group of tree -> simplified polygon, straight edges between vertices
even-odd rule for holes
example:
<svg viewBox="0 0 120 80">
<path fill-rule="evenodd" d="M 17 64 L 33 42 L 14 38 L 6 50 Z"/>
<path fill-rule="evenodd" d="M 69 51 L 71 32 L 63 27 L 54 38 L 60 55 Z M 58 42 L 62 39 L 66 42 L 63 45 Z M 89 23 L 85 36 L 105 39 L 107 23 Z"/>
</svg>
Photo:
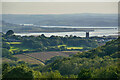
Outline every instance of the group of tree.
<svg viewBox="0 0 120 80">
<path fill-rule="evenodd" d="M 108 42 L 104 45 L 88 51 L 80 52 L 76 54 L 72 57 L 66 58 L 57 59 L 51 63 L 47 64 L 41 71 L 45 72 L 43 71 L 58 70 L 61 74 L 62 75 L 70 75 L 75 74 L 73 75 L 78 75 L 78 77 L 82 78 L 86 76 L 86 78 L 120 78 L 120 66 L 119 62 L 120 54 L 119 55 L 120 49 L 119 50 L 120 42 L 120 38 L 119 38 L 116 40 L 110 41 Z"/>
<path fill-rule="evenodd" d="M 105 45 L 101 46 L 98 47 L 91 50 L 80 52 L 76 54 L 71 57 L 54 57 L 49 60 L 46 61 L 44 66 L 37 65 L 32 66 L 28 65 L 24 62 L 20 62 L 16 61 L 17 63 L 13 65 L 10 65 L 10 63 L 2 65 L 2 77 L 3 79 L 14 78 L 20 78 L 18 79 L 27 78 L 32 79 L 36 78 L 40 79 L 45 78 L 83 78 L 90 78 L 88 79 L 95 78 L 112 78 L 119 79 L 120 77 L 120 65 L 119 60 L 120 56 L 119 51 L 120 53 L 119 45 L 120 47 L 120 36 L 118 39 L 107 42 Z M 41 44 L 41 48 L 45 46 L 54 46 L 66 44 L 70 41 L 73 41 L 74 43 L 74 44 L 71 43 L 70 45 L 75 45 L 75 40 L 71 37 L 60 37 L 56 36 L 46 37 L 43 35 L 37 37 L 33 36 L 26 36 L 20 37 L 22 36 L 6 35 L 10 38 L 13 38 L 17 40 L 19 40 L 23 43 L 21 44 L 22 46 L 24 42 L 24 46 L 33 48 L 36 46 L 36 48 L 38 47 L 37 44 L 42 43 Z M 9 52 L 10 46 L 10 45 L 6 43 L 6 38 L 4 35 L 3 40 L 3 53 L 2 57 L 10 58 L 14 58 L 12 54 L 12 53 Z M 77 40 L 79 40 L 82 41 L 83 43 L 80 43 L 80 45 L 84 43 L 84 41 L 84 39 L 83 39 L 79 37 L 74 37 L 78 45 L 79 43 L 79 41 L 77 42 Z M 88 41 L 86 38 L 85 41 L 88 46 L 87 42 L 90 43 L 88 42 L 92 43 L 92 41 L 88 39 Z M 35 44 L 36 44 L 34 47 L 31 47 Z M 57 43 L 54 43 L 54 39 L 55 41 Z M 55 44 L 52 44 L 53 43 Z M 40 45 L 39 46 L 40 48 Z"/>
<path fill-rule="evenodd" d="M 96 42 L 94 38 L 88 39 L 80 37 L 69 35 L 71 36 L 67 36 L 67 34 L 65 37 L 59 36 L 53 36 L 47 37 L 43 34 L 39 36 L 22 36 L 14 35 L 14 32 L 11 30 L 9 30 L 9 31 L 2 35 L 3 47 L 9 49 L 11 45 L 12 46 L 14 45 L 12 44 L 10 45 L 5 42 L 16 42 L 18 41 L 22 43 L 18 45 L 15 45 L 15 47 L 18 47 L 16 46 L 21 47 L 19 46 L 31 49 L 34 51 L 61 51 L 70 50 L 70 49 L 68 49 L 64 46 L 58 47 L 59 45 L 63 45 L 77 47 L 84 47 L 83 50 L 85 50 L 91 48 L 89 47 L 94 48 L 98 46 L 98 42 L 97 41 Z M 21 52 L 17 52 L 14 54 L 18 53 L 22 53 L 23 50 L 19 51 Z M 80 49 L 75 49 L 78 50 L 82 50 Z M 74 49 L 71 49 L 71 51 L 72 50 Z M 30 52 L 29 50 L 28 52 Z"/>
</svg>

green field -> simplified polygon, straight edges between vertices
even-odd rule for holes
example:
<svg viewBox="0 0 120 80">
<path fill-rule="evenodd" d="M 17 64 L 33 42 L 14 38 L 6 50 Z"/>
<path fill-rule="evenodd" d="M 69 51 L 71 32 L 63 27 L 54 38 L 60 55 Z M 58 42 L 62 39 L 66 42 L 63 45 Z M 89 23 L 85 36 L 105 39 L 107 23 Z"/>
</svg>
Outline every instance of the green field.
<svg viewBox="0 0 120 80">
<path fill-rule="evenodd" d="M 21 44 L 21 42 L 7 42 L 5 43 L 12 44 L 16 44 L 14 45 L 18 44 Z"/>
<path fill-rule="evenodd" d="M 68 49 L 83 49 L 83 47 L 70 47 L 66 45 L 58 45 L 58 49 L 59 48 L 63 46 L 67 48 Z"/>
<path fill-rule="evenodd" d="M 18 50 L 21 50 L 19 48 L 11 46 L 9 50 L 10 52 Z"/>
<path fill-rule="evenodd" d="M 31 51 L 33 49 L 30 49 L 22 47 L 18 46 L 20 47 L 12 46 L 11 46 L 9 50 L 10 52 L 17 51 L 21 51 L 19 50 L 26 51 Z"/>
<path fill-rule="evenodd" d="M 34 49 L 23 47 L 25 46 L 17 45 L 22 43 L 21 42 L 7 42 L 5 43 L 12 44 L 10 47 L 9 51 L 13 53 L 13 51 L 21 51 L 19 50 L 26 51 L 32 51 Z M 80 49 L 78 50 L 83 49 L 83 47 L 75 47 L 64 45 L 58 45 L 57 47 L 59 48 L 63 46 L 67 49 L 70 50 Z M 51 46 L 54 47 L 56 46 Z"/>
<path fill-rule="evenodd" d="M 67 47 L 67 49 L 83 49 L 83 47 Z"/>
<path fill-rule="evenodd" d="M 11 52 L 16 51 L 21 51 L 19 50 L 25 51 L 29 51 L 33 49 L 29 49 L 19 45 L 20 44 L 22 43 L 20 42 L 5 42 L 8 44 L 12 44 L 10 47 L 9 51 Z"/>
<path fill-rule="evenodd" d="M 66 46 L 68 45 L 58 45 L 58 49 L 59 48 L 63 46 L 67 47 Z"/>
</svg>

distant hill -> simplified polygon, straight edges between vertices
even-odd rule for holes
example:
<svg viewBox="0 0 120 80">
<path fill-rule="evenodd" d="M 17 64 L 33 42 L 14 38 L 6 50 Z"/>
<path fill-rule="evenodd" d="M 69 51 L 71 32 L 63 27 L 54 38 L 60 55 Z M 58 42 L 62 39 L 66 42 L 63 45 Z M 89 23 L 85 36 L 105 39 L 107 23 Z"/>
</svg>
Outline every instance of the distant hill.
<svg viewBox="0 0 120 80">
<path fill-rule="evenodd" d="M 24 26 L 21 26 L 16 24 L 5 22 L 6 21 L 0 21 L 1 22 L 2 22 L 2 25 L 1 24 L 0 27 L 2 26 L 2 33 L 3 32 L 7 32 L 9 30 L 14 30 L 16 33 L 16 30 L 18 30 Z"/>
<path fill-rule="evenodd" d="M 115 14 L 87 14 L 83 13 L 85 14 L 57 14 L 41 15 L 26 15 L 16 14 L 18 15 L 12 14 L 3 14 L 3 20 L 9 23 L 20 24 L 32 24 L 46 26 L 100 26 L 98 27 L 103 26 L 115 26 L 119 25 L 117 24 L 117 20 L 118 22 L 117 17 L 119 15 Z"/>
<path fill-rule="evenodd" d="M 1 24 L 0 27 L 2 26 L 2 33 L 3 31 L 4 33 L 8 31 L 8 30 L 12 30 L 16 33 L 23 32 L 36 31 L 38 30 L 39 32 L 41 28 L 34 27 L 32 26 L 27 26 L 29 27 L 25 26 L 16 24 L 10 23 L 3 21 L 2 20 L 2 25 Z M 1 28 L 0 28 L 0 29 L 1 29 Z"/>
</svg>

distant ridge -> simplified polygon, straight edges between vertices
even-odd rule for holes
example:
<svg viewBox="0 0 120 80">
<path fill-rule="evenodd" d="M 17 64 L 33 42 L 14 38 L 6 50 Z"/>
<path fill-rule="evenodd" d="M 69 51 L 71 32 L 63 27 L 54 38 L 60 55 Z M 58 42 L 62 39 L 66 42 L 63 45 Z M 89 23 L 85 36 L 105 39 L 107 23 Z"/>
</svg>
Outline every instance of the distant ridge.
<svg viewBox="0 0 120 80">
<path fill-rule="evenodd" d="M 4 21 L 9 22 L 7 23 L 20 24 L 32 24 L 44 26 L 100 26 L 98 27 L 103 26 L 116 26 L 118 25 L 117 20 L 118 22 L 118 15 L 116 14 L 100 14 L 86 13 L 82 13 L 80 14 L 44 14 L 46 15 L 42 14 L 38 15 L 39 14 L 34 15 L 36 14 L 31 15 L 33 14 L 30 15 L 29 13 L 29 15 L 25 14 L 3 14 L 2 16 Z"/>
</svg>

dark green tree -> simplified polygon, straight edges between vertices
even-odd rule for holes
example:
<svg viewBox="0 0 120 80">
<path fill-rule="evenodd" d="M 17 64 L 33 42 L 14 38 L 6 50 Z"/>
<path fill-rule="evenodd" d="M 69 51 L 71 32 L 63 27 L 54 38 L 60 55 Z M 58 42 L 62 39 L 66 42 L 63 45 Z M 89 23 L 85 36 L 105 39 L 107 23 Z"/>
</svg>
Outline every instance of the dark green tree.
<svg viewBox="0 0 120 80">
<path fill-rule="evenodd" d="M 78 78 L 91 78 L 92 77 L 91 72 L 89 69 L 82 69 L 78 75 Z"/>
<path fill-rule="evenodd" d="M 32 71 L 28 71 L 25 69 L 21 67 L 17 67 L 13 69 L 4 75 L 3 74 L 3 79 L 11 78 L 16 79 L 14 78 L 22 79 L 29 78 L 29 80 L 32 80 L 33 78 L 33 72 Z"/>
<path fill-rule="evenodd" d="M 10 69 L 10 65 L 8 63 L 4 63 L 3 65 L 2 63 L 2 75 L 6 74 Z"/>
<path fill-rule="evenodd" d="M 11 56 L 12 55 L 9 51 L 8 49 L 4 48 L 2 48 L 2 57 L 7 57 L 7 58 Z"/>
<path fill-rule="evenodd" d="M 13 30 L 10 30 L 6 32 L 6 36 L 13 35 L 14 34 Z"/>
</svg>

